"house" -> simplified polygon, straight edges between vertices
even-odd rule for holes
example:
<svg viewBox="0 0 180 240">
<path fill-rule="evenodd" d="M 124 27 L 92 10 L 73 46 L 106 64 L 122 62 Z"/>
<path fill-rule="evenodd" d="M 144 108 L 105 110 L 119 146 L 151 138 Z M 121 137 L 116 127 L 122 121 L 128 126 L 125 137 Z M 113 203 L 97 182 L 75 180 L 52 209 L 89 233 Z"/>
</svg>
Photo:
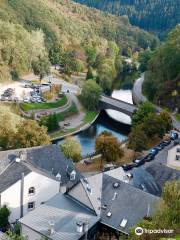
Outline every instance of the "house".
<svg viewBox="0 0 180 240">
<path fill-rule="evenodd" d="M 171 148 L 171 149 L 168 150 L 167 163 L 168 166 L 179 169 L 180 171 L 180 140 L 179 143 Z"/>
<path fill-rule="evenodd" d="M 149 217 L 153 215 L 156 203 L 159 199 L 158 197 L 141 190 L 128 183 L 124 176 L 120 177 L 126 181 L 119 180 L 118 171 L 116 168 L 116 171 L 112 170 L 107 172 L 97 174 L 86 178 L 82 178 L 65 193 L 60 193 L 21 219 L 19 221 L 22 227 L 22 234 L 28 237 L 29 240 L 37 239 L 43 236 L 53 240 L 62 240 L 66 239 L 71 240 L 83 239 L 86 235 L 86 239 L 96 239 L 96 234 L 98 231 L 99 225 L 121 234 L 128 234 L 131 227 L 132 227 L 145 217 Z"/>
<path fill-rule="evenodd" d="M 0 208 L 4 205 L 8 206 L 11 210 L 10 221 L 12 223 L 14 222 L 36 208 L 41 204 L 45 202 L 60 192 L 64 192 L 75 184 L 79 181 L 80 175 L 76 170 L 72 161 L 64 156 L 60 150 L 59 146 L 55 145 L 50 145 L 46 146 L 36 147 L 31 148 L 11 150 L 7 151 L 0 151 Z"/>
</svg>

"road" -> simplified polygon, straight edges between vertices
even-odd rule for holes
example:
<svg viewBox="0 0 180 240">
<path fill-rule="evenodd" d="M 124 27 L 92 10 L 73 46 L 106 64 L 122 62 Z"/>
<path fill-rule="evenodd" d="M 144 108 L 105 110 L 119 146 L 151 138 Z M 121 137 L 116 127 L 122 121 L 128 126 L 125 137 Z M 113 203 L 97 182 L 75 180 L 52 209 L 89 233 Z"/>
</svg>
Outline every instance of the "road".
<svg viewBox="0 0 180 240">
<path fill-rule="evenodd" d="M 138 103 L 143 102 L 147 100 L 145 96 L 143 96 L 142 91 L 142 85 L 144 81 L 144 74 L 142 74 L 142 76 L 138 79 L 135 81 L 132 93 L 133 95 L 133 102 L 134 100 L 135 104 L 140 104 Z M 180 133 L 180 123 L 171 112 L 172 123 L 174 128 L 178 130 Z M 155 104 L 156 109 L 157 109 L 160 113 L 163 109 L 156 105 Z"/>
</svg>

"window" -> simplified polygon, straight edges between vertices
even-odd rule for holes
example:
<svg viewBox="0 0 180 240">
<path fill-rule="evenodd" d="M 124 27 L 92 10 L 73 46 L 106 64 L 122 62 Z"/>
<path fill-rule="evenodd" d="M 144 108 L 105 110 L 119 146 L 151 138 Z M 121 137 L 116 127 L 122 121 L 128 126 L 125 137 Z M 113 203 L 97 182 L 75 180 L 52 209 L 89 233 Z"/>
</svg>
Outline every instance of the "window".
<svg viewBox="0 0 180 240">
<path fill-rule="evenodd" d="M 30 195 L 34 195 L 35 193 L 35 188 L 34 187 L 30 187 L 28 191 L 29 196 Z"/>
<path fill-rule="evenodd" d="M 70 179 L 71 181 L 75 180 L 76 176 L 76 171 L 73 170 L 70 174 Z"/>
<path fill-rule="evenodd" d="M 30 211 L 34 209 L 35 209 L 35 202 L 29 202 L 28 205 L 28 211 Z"/>
<path fill-rule="evenodd" d="M 180 148 L 177 148 L 177 152 L 180 153 Z"/>
<path fill-rule="evenodd" d="M 177 161 L 180 160 L 180 155 L 176 155 L 176 159 Z"/>
</svg>

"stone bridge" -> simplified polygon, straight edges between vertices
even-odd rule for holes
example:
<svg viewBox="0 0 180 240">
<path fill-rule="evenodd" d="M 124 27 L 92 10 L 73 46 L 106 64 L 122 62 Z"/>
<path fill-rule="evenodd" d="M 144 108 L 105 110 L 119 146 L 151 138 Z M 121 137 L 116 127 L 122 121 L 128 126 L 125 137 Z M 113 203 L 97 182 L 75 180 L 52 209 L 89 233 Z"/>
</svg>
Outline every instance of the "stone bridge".
<svg viewBox="0 0 180 240">
<path fill-rule="evenodd" d="M 135 105 L 119 100 L 108 96 L 102 95 L 99 103 L 99 107 L 101 110 L 108 109 L 112 109 L 123 113 L 129 116 L 133 116 L 131 115 L 138 109 Z"/>
</svg>

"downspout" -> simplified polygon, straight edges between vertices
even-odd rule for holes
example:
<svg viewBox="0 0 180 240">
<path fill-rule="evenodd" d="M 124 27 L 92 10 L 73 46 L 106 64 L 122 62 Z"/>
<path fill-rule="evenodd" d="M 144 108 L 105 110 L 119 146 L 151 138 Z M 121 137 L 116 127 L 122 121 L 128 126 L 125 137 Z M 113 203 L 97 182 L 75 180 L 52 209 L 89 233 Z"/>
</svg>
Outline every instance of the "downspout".
<svg viewBox="0 0 180 240">
<path fill-rule="evenodd" d="M 24 193 L 24 173 L 22 173 L 21 175 L 21 179 L 20 194 L 20 218 L 24 217 L 23 216 L 23 207 Z"/>
</svg>

